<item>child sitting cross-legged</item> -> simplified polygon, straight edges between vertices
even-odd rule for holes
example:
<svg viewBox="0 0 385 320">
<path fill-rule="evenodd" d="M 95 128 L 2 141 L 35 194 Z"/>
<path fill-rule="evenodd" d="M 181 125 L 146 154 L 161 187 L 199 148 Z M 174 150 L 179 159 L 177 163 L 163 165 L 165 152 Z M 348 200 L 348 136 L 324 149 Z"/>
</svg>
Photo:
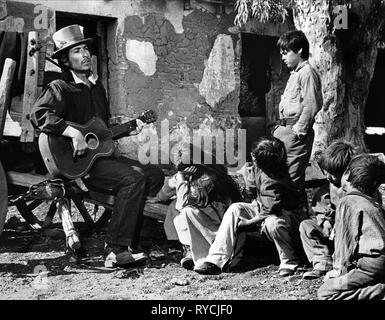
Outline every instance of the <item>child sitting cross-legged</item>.
<svg viewBox="0 0 385 320">
<path fill-rule="evenodd" d="M 287 276 L 292 275 L 297 267 L 302 262 L 297 251 L 297 247 L 300 242 L 298 227 L 301 221 L 307 217 L 307 213 L 304 209 L 303 198 L 291 179 L 288 172 L 285 147 L 282 141 L 273 137 L 263 137 L 252 145 L 254 177 L 258 195 L 256 199 L 251 203 L 240 202 L 232 204 L 226 211 L 207 256 L 196 263 L 194 270 L 201 274 L 218 274 L 229 261 L 233 267 L 238 260 L 239 254 L 244 244 L 247 231 L 259 231 L 265 234 L 270 241 L 274 242 L 280 258 L 280 276 Z"/>
</svg>

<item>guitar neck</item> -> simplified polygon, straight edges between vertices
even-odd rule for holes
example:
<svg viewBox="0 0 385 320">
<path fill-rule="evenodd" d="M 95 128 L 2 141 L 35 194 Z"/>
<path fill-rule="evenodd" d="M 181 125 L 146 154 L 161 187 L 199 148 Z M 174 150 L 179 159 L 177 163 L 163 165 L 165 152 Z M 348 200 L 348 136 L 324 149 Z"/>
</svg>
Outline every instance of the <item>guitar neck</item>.
<svg viewBox="0 0 385 320">
<path fill-rule="evenodd" d="M 136 122 L 136 118 L 125 123 L 111 127 L 110 129 L 112 133 L 112 139 L 119 139 L 126 136 L 129 136 L 130 132 L 134 131 L 136 128 L 137 127 Z"/>
</svg>

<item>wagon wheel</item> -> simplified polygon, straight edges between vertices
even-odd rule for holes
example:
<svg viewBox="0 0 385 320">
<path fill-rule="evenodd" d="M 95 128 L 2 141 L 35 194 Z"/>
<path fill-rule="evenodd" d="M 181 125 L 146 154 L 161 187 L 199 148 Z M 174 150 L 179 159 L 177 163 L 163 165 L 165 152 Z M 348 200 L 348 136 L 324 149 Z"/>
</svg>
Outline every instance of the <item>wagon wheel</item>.
<svg viewBox="0 0 385 320">
<path fill-rule="evenodd" d="M 0 235 L 2 233 L 7 213 L 8 199 L 8 193 L 6 177 L 1 162 L 0 163 Z"/>
</svg>

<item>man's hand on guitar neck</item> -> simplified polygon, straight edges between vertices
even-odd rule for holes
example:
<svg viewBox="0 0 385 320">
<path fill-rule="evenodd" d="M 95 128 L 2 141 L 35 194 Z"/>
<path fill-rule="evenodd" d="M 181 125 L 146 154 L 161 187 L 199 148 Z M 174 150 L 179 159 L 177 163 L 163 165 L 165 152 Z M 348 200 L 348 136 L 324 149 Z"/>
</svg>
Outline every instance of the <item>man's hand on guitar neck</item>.
<svg viewBox="0 0 385 320">
<path fill-rule="evenodd" d="M 130 132 L 130 135 L 138 135 L 142 130 L 145 124 L 144 122 L 139 119 L 136 119 L 136 126 L 135 130 L 134 130 Z"/>
<path fill-rule="evenodd" d="M 73 149 L 74 147 L 73 157 L 80 156 L 84 155 L 88 147 L 84 137 L 82 133 L 78 130 L 73 127 L 69 126 L 63 131 L 62 135 L 68 137 L 72 139 Z"/>
</svg>

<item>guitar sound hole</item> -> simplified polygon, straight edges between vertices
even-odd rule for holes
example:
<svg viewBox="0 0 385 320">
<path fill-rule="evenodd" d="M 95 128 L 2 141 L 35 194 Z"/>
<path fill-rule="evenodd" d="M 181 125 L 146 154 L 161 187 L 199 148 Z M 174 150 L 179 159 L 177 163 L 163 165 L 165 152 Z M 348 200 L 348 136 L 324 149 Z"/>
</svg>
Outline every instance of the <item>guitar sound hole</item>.
<svg viewBox="0 0 385 320">
<path fill-rule="evenodd" d="M 92 133 L 87 133 L 85 136 L 85 138 L 88 148 L 93 150 L 98 148 L 99 144 L 99 141 L 96 135 Z"/>
</svg>

